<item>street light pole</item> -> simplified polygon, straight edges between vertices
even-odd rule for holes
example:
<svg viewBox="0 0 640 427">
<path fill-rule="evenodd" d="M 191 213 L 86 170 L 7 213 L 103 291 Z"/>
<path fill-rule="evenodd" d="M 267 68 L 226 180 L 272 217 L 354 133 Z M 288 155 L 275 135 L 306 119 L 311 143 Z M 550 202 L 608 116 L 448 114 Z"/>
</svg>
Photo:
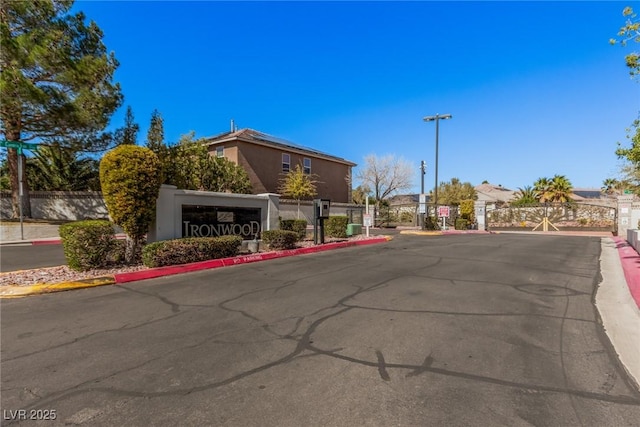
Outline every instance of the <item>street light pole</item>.
<svg viewBox="0 0 640 427">
<path fill-rule="evenodd" d="M 421 229 L 425 229 L 425 213 L 427 208 L 426 201 L 426 197 L 424 193 L 424 182 L 426 170 L 426 164 L 424 160 L 422 160 L 420 170 L 421 168 L 421 191 L 419 200 L 420 206 L 420 225 L 419 223 Z"/>
<path fill-rule="evenodd" d="M 435 177 L 434 200 L 434 207 L 435 213 L 437 216 L 438 196 L 438 160 L 439 152 L 438 154 L 439 142 L 439 121 L 444 120 L 451 119 L 453 115 L 449 114 L 439 115 L 438 113 L 434 116 L 427 116 L 422 119 L 426 122 L 435 121 L 436 127 L 436 138 L 435 140 L 436 144 L 435 149 L 436 149 L 435 156 Z"/>
</svg>

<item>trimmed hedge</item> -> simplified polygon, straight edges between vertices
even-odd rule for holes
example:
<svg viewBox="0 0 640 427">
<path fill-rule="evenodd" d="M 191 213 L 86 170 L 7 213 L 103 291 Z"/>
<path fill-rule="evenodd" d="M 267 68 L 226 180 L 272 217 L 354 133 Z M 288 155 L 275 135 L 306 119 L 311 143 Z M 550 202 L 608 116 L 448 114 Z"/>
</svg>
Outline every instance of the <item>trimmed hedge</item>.
<svg viewBox="0 0 640 427">
<path fill-rule="evenodd" d="M 299 235 L 298 240 L 303 240 L 306 236 L 307 221 L 300 219 L 292 219 L 288 220 L 280 220 L 280 230 L 293 231 Z"/>
<path fill-rule="evenodd" d="M 104 267 L 121 260 L 122 245 L 118 244 L 115 235 L 113 224 L 105 220 L 85 220 L 64 224 L 59 227 L 59 233 L 61 238 L 64 253 L 68 266 L 74 270 L 81 271 Z"/>
<path fill-rule="evenodd" d="M 190 263 L 234 256 L 239 253 L 242 242 L 242 237 L 238 236 L 222 236 L 218 237 L 199 237 L 185 238 L 154 242 L 147 245 L 143 248 L 142 253 L 143 264 L 148 267 L 157 267 Z"/>
<path fill-rule="evenodd" d="M 123 144 L 106 153 L 100 161 L 99 174 L 102 193 L 108 212 L 114 223 L 120 225 L 128 237 L 125 255 L 127 262 L 132 263 L 138 262 L 140 257 L 140 250 L 146 234 L 156 215 L 156 205 L 162 180 L 162 172 L 160 162 L 156 154 L 148 148 L 129 144 Z"/>
<path fill-rule="evenodd" d="M 325 234 L 330 237 L 339 238 L 347 238 L 347 234 L 348 216 L 344 215 L 345 216 L 330 216 L 325 222 Z"/>
<path fill-rule="evenodd" d="M 297 232 L 286 230 L 266 230 L 261 233 L 261 237 L 263 241 L 267 244 L 270 249 L 291 249 L 295 248 L 298 240 L 299 235 Z"/>
</svg>

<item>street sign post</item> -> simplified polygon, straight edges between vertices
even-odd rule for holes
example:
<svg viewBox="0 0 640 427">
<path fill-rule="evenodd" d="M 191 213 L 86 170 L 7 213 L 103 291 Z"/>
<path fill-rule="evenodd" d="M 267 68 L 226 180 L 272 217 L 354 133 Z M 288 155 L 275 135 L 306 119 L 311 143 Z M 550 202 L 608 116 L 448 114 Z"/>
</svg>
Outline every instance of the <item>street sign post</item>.
<svg viewBox="0 0 640 427">
<path fill-rule="evenodd" d="M 443 217 L 448 218 L 450 215 L 450 210 L 449 206 L 438 206 L 438 217 L 442 218 Z"/>
<path fill-rule="evenodd" d="M 449 218 L 450 214 L 450 210 L 449 206 L 438 206 L 437 211 L 439 219 L 440 218 L 442 218 L 442 229 L 445 230 L 446 228 L 446 218 Z"/>
<path fill-rule="evenodd" d="M 364 214 L 363 217 L 364 226 L 367 227 L 371 227 L 373 226 L 373 222 L 372 215 L 370 214 Z"/>
<path fill-rule="evenodd" d="M 34 151 L 37 151 L 38 144 L 32 143 L 27 143 L 19 141 L 0 140 L 0 147 L 16 149 L 18 156 L 18 166 L 19 208 L 20 224 L 21 236 L 21 240 L 24 240 L 23 217 L 23 205 L 22 207 L 23 199 L 23 165 L 22 158 L 23 150 L 26 149 Z"/>
</svg>

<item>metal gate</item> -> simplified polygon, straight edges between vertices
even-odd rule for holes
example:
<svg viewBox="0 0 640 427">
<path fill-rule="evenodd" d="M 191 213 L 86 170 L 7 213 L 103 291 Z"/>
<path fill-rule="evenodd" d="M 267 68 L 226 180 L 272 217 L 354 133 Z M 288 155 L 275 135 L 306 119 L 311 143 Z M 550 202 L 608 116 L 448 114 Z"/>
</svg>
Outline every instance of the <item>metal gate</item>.
<svg viewBox="0 0 640 427">
<path fill-rule="evenodd" d="M 505 207 L 487 211 L 487 226 L 489 230 L 520 231 L 600 231 L 615 232 L 617 223 L 617 209 L 609 206 L 569 203 L 545 203 L 541 204 Z"/>
</svg>

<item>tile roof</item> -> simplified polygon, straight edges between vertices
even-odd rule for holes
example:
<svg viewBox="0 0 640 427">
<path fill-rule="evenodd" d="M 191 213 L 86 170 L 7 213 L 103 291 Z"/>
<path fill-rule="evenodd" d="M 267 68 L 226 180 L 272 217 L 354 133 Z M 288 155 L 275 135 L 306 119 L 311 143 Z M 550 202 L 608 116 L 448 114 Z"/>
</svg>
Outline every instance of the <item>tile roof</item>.
<svg viewBox="0 0 640 427">
<path fill-rule="evenodd" d="M 483 200 L 491 202 L 507 202 L 514 198 L 515 191 L 499 186 L 488 184 L 481 184 L 474 187 L 478 195 L 478 200 Z"/>
</svg>

